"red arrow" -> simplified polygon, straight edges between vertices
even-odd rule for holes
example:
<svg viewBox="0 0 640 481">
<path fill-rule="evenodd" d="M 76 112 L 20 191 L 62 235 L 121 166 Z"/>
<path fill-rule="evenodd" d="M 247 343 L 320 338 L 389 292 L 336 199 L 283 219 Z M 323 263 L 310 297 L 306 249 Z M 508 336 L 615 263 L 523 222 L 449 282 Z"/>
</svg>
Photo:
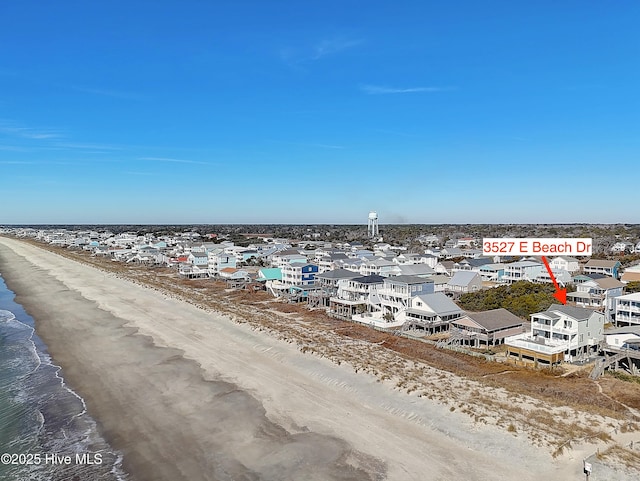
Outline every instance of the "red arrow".
<svg viewBox="0 0 640 481">
<path fill-rule="evenodd" d="M 566 305 L 566 297 L 567 293 L 566 288 L 560 289 L 559 285 L 555 277 L 545 256 L 542 256 L 542 260 L 546 268 L 555 287 L 556 291 L 554 294 L 554 296 L 561 304 Z"/>
</svg>

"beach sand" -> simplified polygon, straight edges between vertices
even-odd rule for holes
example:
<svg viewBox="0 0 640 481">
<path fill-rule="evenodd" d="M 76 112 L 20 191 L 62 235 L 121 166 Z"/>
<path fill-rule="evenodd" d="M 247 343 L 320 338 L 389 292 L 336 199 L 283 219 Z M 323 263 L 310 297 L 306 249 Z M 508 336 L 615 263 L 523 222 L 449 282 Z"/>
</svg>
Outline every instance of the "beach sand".
<svg viewBox="0 0 640 481">
<path fill-rule="evenodd" d="M 85 398 L 90 414 L 97 420 L 106 439 L 124 454 L 124 465 L 133 480 L 399 480 L 549 480 L 581 479 L 581 459 L 553 460 L 547 450 L 531 446 L 526 438 L 491 426 L 477 426 L 465 416 L 431 400 L 402 392 L 365 374 L 300 351 L 291 344 L 214 313 L 207 312 L 158 292 L 13 239 L 0 238 L 0 271 L 24 308 L 36 319 L 37 330 L 71 387 Z"/>
</svg>

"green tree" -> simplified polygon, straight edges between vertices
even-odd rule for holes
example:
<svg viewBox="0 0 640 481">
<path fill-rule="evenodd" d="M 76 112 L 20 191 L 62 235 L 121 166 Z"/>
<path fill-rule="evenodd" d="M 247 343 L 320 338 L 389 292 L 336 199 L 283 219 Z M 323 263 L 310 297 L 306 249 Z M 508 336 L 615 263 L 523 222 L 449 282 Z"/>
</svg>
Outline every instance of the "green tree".
<svg viewBox="0 0 640 481">
<path fill-rule="evenodd" d="M 635 293 L 640 292 L 640 281 L 629 281 L 625 287 L 625 292 L 628 293 Z"/>
</svg>

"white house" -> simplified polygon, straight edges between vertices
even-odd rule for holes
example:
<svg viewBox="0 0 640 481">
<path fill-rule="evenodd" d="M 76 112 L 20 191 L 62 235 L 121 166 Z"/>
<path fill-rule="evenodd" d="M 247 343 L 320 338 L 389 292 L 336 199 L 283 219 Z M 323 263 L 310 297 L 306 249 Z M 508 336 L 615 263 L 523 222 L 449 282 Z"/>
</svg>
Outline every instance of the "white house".
<svg viewBox="0 0 640 481">
<path fill-rule="evenodd" d="M 592 352 L 597 351 L 598 345 L 604 338 L 603 330 L 606 317 L 602 313 L 589 309 L 553 304 L 546 311 L 536 313 L 531 315 L 531 330 L 527 333 L 506 338 L 507 356 L 513 359 L 536 362 L 544 364 L 555 364 L 565 361 L 572 361 L 575 355 L 582 359 Z"/>
<path fill-rule="evenodd" d="M 577 292 L 567 293 L 567 299 L 575 302 L 578 307 L 586 307 L 595 308 L 604 311 L 608 321 L 612 320 L 612 317 L 615 311 L 615 298 L 621 296 L 623 292 L 624 284 L 616 279 L 609 277 L 594 279 L 580 283 L 576 286 Z"/>
<path fill-rule="evenodd" d="M 229 253 L 225 253 L 223 249 L 216 249 L 207 253 L 208 264 L 207 262 L 209 275 L 212 277 L 219 275 L 222 270 L 226 268 L 236 268 L 237 264 L 237 257 L 234 255 Z"/>
<path fill-rule="evenodd" d="M 564 270 L 572 274 L 579 272 L 580 266 L 578 259 L 568 256 L 559 256 L 551 259 L 549 263 L 552 270 Z"/>
<path fill-rule="evenodd" d="M 632 293 L 630 294 L 622 295 L 615 298 L 615 313 L 614 318 L 616 325 L 624 324 L 629 325 L 640 325 L 640 293 Z"/>
<path fill-rule="evenodd" d="M 611 253 L 614 254 L 618 254 L 631 253 L 633 252 L 635 247 L 633 243 L 626 241 L 619 241 L 614 244 L 611 248 Z"/>
<path fill-rule="evenodd" d="M 363 276 L 372 275 L 377 275 L 386 276 L 390 275 L 393 270 L 397 267 L 397 264 L 392 261 L 378 258 L 366 258 L 360 267 L 359 271 Z"/>
<path fill-rule="evenodd" d="M 319 269 L 317 265 L 312 264 L 295 262 L 296 263 L 286 264 L 281 268 L 282 272 L 282 282 L 285 287 L 302 286 L 309 286 L 315 284 L 315 279 Z"/>
<path fill-rule="evenodd" d="M 624 349 L 625 347 L 640 346 L 640 325 L 631 325 L 608 330 L 607 329 L 604 333 L 606 344 L 617 349 Z"/>
<path fill-rule="evenodd" d="M 206 253 L 202 252 L 191 252 L 188 256 L 188 263 L 201 269 L 204 268 L 206 269 L 208 265 L 208 257 Z"/>
<path fill-rule="evenodd" d="M 448 296 L 441 292 L 418 295 L 410 299 L 410 306 L 405 312 L 405 319 L 404 330 L 422 330 L 425 334 L 430 335 L 438 332 L 447 331 L 449 328 L 449 322 L 462 316 L 463 312 Z"/>
<path fill-rule="evenodd" d="M 381 318 L 390 313 L 397 320 L 397 314 L 402 313 L 410 306 L 413 297 L 434 292 L 434 285 L 432 280 L 414 276 L 401 275 L 385 278 L 381 287 L 377 291 L 380 302 L 381 310 Z"/>
<path fill-rule="evenodd" d="M 564 269 L 551 268 L 553 274 L 556 281 L 559 285 L 563 287 L 572 282 L 573 278 L 570 272 Z M 539 275 L 531 281 L 538 283 L 546 283 L 553 284 L 553 280 L 546 268 L 544 270 L 540 271 Z"/>
<path fill-rule="evenodd" d="M 540 273 L 546 268 L 541 263 L 530 261 L 517 261 L 509 264 L 505 264 L 505 272 L 502 280 L 509 284 L 520 281 L 532 281 L 539 277 Z"/>
<path fill-rule="evenodd" d="M 377 292 L 378 288 L 382 287 L 385 278 L 376 274 L 371 276 L 363 276 L 350 279 L 340 279 L 337 283 L 337 295 L 330 297 L 330 312 L 340 316 L 350 318 L 359 312 L 374 309 L 378 310 L 380 305 L 379 298 Z"/>
</svg>

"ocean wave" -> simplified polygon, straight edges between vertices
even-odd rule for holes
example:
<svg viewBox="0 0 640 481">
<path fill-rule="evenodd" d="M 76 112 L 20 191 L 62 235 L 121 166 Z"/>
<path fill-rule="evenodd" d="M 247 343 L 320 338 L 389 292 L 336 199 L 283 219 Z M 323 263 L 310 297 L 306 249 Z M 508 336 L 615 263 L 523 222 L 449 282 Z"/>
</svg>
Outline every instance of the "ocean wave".
<svg viewBox="0 0 640 481">
<path fill-rule="evenodd" d="M 124 481 L 128 478 L 122 467 L 122 454 L 113 450 L 100 435 L 95 420 L 88 414 L 85 399 L 66 384 L 61 366 L 55 364 L 32 326 L 18 319 L 12 311 L 1 309 L 0 314 L 0 387 L 0 445 L 7 452 L 40 454 L 44 457 L 48 453 L 65 454 L 73 456 L 86 454 L 92 456 L 100 452 L 104 465 L 74 465 L 66 467 L 45 465 L 17 466 L 0 466 L 0 479 L 13 480 L 32 479 L 37 481 L 42 480 L 58 479 L 64 471 L 64 479 L 91 479 L 109 481 Z"/>
</svg>

